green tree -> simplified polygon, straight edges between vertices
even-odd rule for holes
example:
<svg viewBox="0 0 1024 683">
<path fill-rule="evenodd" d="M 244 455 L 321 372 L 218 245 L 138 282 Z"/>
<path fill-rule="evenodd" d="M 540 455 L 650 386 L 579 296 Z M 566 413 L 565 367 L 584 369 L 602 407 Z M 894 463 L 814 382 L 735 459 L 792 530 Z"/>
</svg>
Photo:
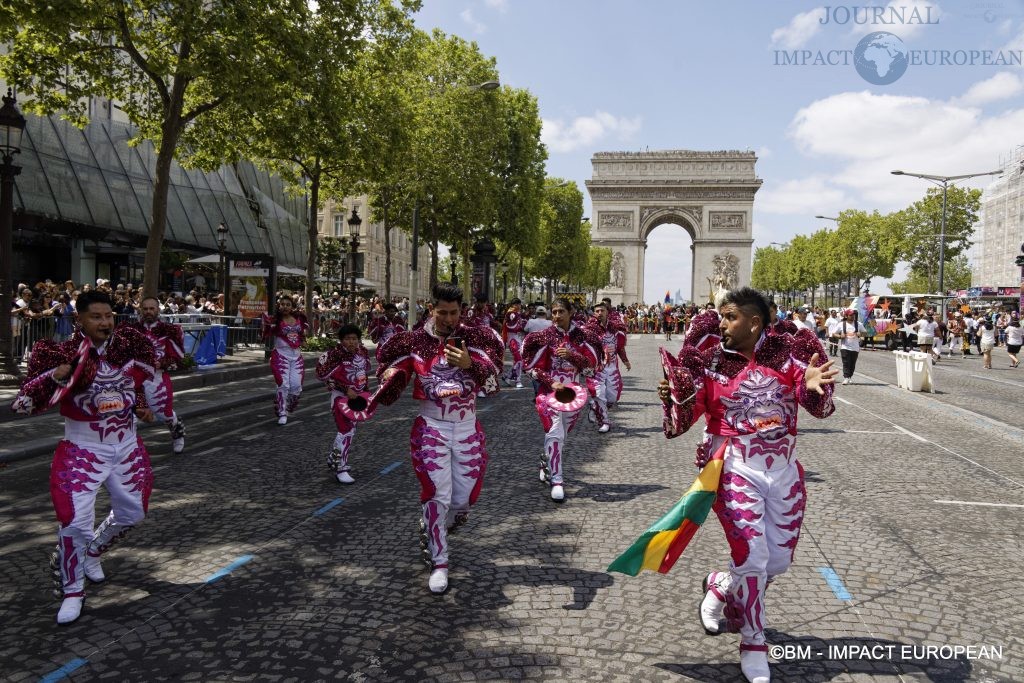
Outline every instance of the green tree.
<svg viewBox="0 0 1024 683">
<path fill-rule="evenodd" d="M 938 188 L 929 188 L 925 197 L 895 215 L 897 233 L 902 237 L 900 256 L 910 264 L 911 270 L 926 277 L 927 292 L 935 292 L 938 288 L 938 271 L 942 217 L 942 191 Z M 950 262 L 970 248 L 980 206 L 981 190 L 951 186 L 947 189 L 947 199 L 945 241 L 945 261 Z M 945 285 L 949 290 L 951 281 L 947 279 Z"/>
<path fill-rule="evenodd" d="M 589 229 L 585 234 L 581 226 L 583 211 L 583 195 L 574 182 L 569 182 L 562 186 L 563 180 L 558 178 L 548 178 L 545 183 L 545 189 L 541 210 L 540 233 L 540 246 L 536 254 L 528 263 L 528 275 L 545 279 L 547 299 L 551 300 L 555 283 L 577 272 L 581 261 L 586 262 L 586 250 L 589 244 Z"/>
<path fill-rule="evenodd" d="M 918 293 L 922 294 L 935 292 L 933 286 L 935 282 L 934 273 L 912 269 L 908 272 L 908 276 L 905 280 L 898 282 L 890 282 L 888 287 L 896 294 Z M 947 290 L 968 289 L 971 285 L 971 271 L 966 254 L 961 254 L 947 261 L 945 265 L 945 286 Z"/>
<path fill-rule="evenodd" d="M 143 292 L 156 294 L 165 224 L 172 159 L 183 150 L 182 161 L 197 153 L 194 162 L 216 167 L 222 157 L 218 150 L 200 148 L 205 123 L 217 109 L 245 100 L 256 106 L 277 89 L 274 79 L 302 70 L 303 29 L 311 11 L 304 0 L 235 0 L 231 2 L 130 0 L 8 0 L 0 16 L 0 42 L 10 45 L 7 53 L 0 56 L 0 75 L 27 98 L 25 110 L 40 114 L 59 112 L 79 126 L 85 123 L 88 98 L 98 95 L 115 101 L 138 130 L 138 138 L 152 141 L 157 150 L 151 221 L 146 251 Z"/>
</svg>

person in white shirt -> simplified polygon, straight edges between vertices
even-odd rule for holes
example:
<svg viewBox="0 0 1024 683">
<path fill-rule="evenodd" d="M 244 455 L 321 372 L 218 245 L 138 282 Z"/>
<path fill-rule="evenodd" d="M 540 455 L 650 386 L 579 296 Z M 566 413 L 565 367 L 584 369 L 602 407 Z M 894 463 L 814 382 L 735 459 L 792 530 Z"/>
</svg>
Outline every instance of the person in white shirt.
<svg viewBox="0 0 1024 683">
<path fill-rule="evenodd" d="M 547 312 L 544 306 L 538 306 L 535 311 L 535 317 L 526 323 L 525 331 L 527 334 L 542 330 L 552 325 L 552 321 L 547 319 Z"/>
<path fill-rule="evenodd" d="M 984 369 L 991 369 L 992 351 L 995 346 L 996 340 L 996 333 L 994 324 L 987 318 L 982 318 L 979 322 L 977 331 L 979 343 L 979 347 L 983 357 L 983 365 Z"/>
<path fill-rule="evenodd" d="M 836 309 L 830 309 L 829 316 L 825 322 L 825 329 L 828 340 L 828 350 L 829 356 L 834 357 L 838 354 L 839 336 L 835 331 L 835 327 L 841 322 L 841 317 Z"/>
<path fill-rule="evenodd" d="M 810 308 L 806 306 L 802 306 L 794 311 L 794 317 L 793 322 L 796 326 L 798 330 L 802 328 L 810 330 L 816 337 L 817 333 L 816 325 L 814 321 L 814 317 L 811 313 Z"/>
<path fill-rule="evenodd" d="M 1011 361 L 1011 368 L 1017 368 L 1020 362 L 1017 356 L 1024 342 L 1024 329 L 1020 325 L 1019 314 L 1013 313 L 1005 329 L 1006 339 L 1006 348 Z"/>
<path fill-rule="evenodd" d="M 938 333 L 938 324 L 935 320 L 935 315 L 925 315 L 914 323 L 911 327 L 917 330 L 918 345 L 921 352 L 931 354 L 936 341 L 936 337 Z"/>
<path fill-rule="evenodd" d="M 863 327 L 855 318 L 855 310 L 846 308 L 843 312 L 843 319 L 835 327 L 835 332 L 839 339 L 840 353 L 843 369 L 843 386 L 851 383 L 860 349 L 860 336 L 863 332 Z"/>
</svg>

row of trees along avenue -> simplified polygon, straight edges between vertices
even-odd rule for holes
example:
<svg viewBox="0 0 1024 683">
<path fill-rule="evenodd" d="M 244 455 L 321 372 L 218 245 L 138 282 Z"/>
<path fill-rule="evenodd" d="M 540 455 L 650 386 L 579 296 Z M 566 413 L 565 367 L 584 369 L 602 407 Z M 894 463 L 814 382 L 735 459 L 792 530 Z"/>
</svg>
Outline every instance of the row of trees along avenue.
<svg viewBox="0 0 1024 683">
<path fill-rule="evenodd" d="M 764 247 L 756 249 L 752 271 L 752 285 L 773 295 L 811 292 L 813 302 L 813 293 L 823 287 L 825 291 L 845 292 L 847 282 L 855 283 L 874 277 L 891 278 L 898 263 L 906 262 L 910 268 L 905 281 L 889 283 L 894 293 L 938 293 L 939 252 L 942 215 L 942 190 L 930 188 L 924 197 L 905 209 L 887 214 L 851 209 L 840 212 L 835 229 L 823 229 L 808 235 L 799 235 L 780 247 Z M 970 246 L 980 206 L 981 190 L 951 186 L 948 190 L 947 221 L 945 235 L 945 264 L 944 285 L 947 290 L 963 289 L 971 285 L 966 253 Z"/>
<path fill-rule="evenodd" d="M 421 237 L 431 250 L 430 283 L 437 282 L 438 245 L 445 244 L 466 255 L 481 237 L 495 241 L 500 260 L 521 264 L 526 274 L 597 290 L 606 283 L 605 253 L 589 248 L 589 232 L 581 226 L 582 194 L 574 185 L 545 179 L 546 150 L 540 140 L 541 122 L 536 99 L 527 90 L 500 86 L 496 61 L 481 54 L 476 44 L 437 31 L 427 34 L 412 24 L 418 0 L 180 0 L 172 3 L 105 0 L 40 3 L 35 0 L 10 0 L 0 16 L 0 40 L 11 47 L 0 59 L 0 76 L 19 91 L 26 110 L 39 114 L 59 113 L 79 125 L 85 125 L 88 97 L 99 96 L 115 101 L 138 130 L 137 138 L 151 140 L 157 150 L 153 203 L 144 271 L 144 291 L 156 292 L 172 161 L 207 170 L 247 157 L 282 175 L 297 192 L 309 192 L 307 275 L 312 282 L 318 273 L 317 213 L 325 198 L 368 193 L 374 220 L 383 224 L 386 251 L 384 295 L 391 296 L 391 229 L 412 232 L 414 214 L 418 214 Z M 462 258 L 464 287 L 471 282 L 469 261 Z M 312 288 L 307 288 L 307 308 L 311 305 Z"/>
</svg>

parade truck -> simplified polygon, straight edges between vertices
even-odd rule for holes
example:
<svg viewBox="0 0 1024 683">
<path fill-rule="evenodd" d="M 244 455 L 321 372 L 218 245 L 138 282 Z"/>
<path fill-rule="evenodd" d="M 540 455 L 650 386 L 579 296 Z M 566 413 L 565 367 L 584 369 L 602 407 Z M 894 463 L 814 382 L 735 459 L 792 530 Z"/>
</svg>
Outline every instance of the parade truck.
<svg viewBox="0 0 1024 683">
<path fill-rule="evenodd" d="M 912 310 L 919 315 L 931 308 L 940 310 L 944 299 L 947 303 L 957 297 L 929 294 L 903 294 L 888 296 L 862 295 L 853 300 L 848 307 L 857 312 L 857 318 L 865 327 L 864 341 L 884 343 L 885 350 L 895 350 L 900 346 L 902 330 L 906 312 Z"/>
</svg>

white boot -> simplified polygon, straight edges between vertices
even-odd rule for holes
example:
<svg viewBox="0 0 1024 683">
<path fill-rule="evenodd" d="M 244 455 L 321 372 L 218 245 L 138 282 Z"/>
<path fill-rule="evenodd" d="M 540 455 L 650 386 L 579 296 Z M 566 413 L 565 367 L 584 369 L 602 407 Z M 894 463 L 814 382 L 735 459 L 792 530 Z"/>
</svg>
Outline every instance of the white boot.
<svg viewBox="0 0 1024 683">
<path fill-rule="evenodd" d="M 281 425 L 286 425 L 288 420 L 287 415 L 281 415 L 278 420 L 278 424 Z"/>
<path fill-rule="evenodd" d="M 611 430 L 610 429 L 610 424 L 606 423 L 600 426 L 597 431 L 600 433 L 606 433 Z"/>
<path fill-rule="evenodd" d="M 183 452 L 185 444 L 185 429 L 183 423 L 179 420 L 170 426 L 170 430 L 172 438 L 172 451 L 176 454 Z"/>
<path fill-rule="evenodd" d="M 57 616 L 57 624 L 62 625 L 70 624 L 78 619 L 81 613 L 84 600 L 84 596 L 80 595 L 76 597 L 65 597 L 62 603 Z"/>
<path fill-rule="evenodd" d="M 763 650 L 741 650 L 740 657 L 741 671 L 749 683 L 770 683 L 770 669 L 768 661 L 767 652 Z"/>
<path fill-rule="evenodd" d="M 99 556 L 93 556 L 87 552 L 85 557 L 84 566 L 84 572 L 86 577 L 92 582 L 99 583 L 104 581 L 105 577 Z"/>
<path fill-rule="evenodd" d="M 550 495 L 552 500 L 559 502 L 563 501 L 565 497 L 564 490 L 563 486 L 560 484 L 556 484 L 552 486 Z"/>
<path fill-rule="evenodd" d="M 339 482 L 345 484 L 351 484 L 355 482 L 354 478 L 350 475 L 348 471 L 337 472 L 336 477 Z"/>
<path fill-rule="evenodd" d="M 437 568 L 432 571 L 429 578 L 428 583 L 429 590 L 435 594 L 442 594 L 448 589 L 448 568 Z"/>
<path fill-rule="evenodd" d="M 723 625 L 724 609 L 727 603 L 718 597 L 711 588 L 716 588 L 720 593 L 728 590 L 727 583 L 730 575 L 718 572 L 711 572 L 704 578 L 702 586 L 704 596 L 699 607 L 699 617 L 703 628 L 708 635 L 718 635 L 724 632 Z"/>
</svg>

